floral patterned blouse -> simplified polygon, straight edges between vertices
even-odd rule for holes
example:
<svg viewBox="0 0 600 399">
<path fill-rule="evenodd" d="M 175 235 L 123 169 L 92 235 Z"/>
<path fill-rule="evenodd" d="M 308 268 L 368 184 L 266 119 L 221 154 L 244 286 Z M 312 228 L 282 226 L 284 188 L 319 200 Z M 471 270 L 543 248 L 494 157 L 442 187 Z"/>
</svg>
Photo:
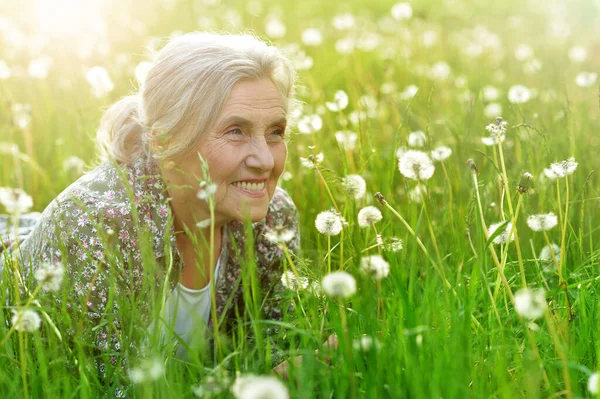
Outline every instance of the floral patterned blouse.
<svg viewBox="0 0 600 399">
<path fill-rule="evenodd" d="M 118 167 L 108 160 L 83 176 L 59 195 L 42 213 L 37 224 L 16 251 L 23 273 L 27 279 L 41 262 L 62 262 L 66 270 L 64 283 L 68 290 L 66 308 L 70 311 L 85 304 L 83 311 L 90 323 L 85 323 L 83 334 L 95 348 L 115 353 L 120 350 L 119 336 L 124 323 L 119 318 L 119 301 L 113 299 L 141 296 L 150 291 L 159 295 L 164 292 L 163 282 L 168 281 L 170 292 L 179 281 L 183 262 L 176 245 L 171 212 L 164 183 L 157 168 L 139 160 L 132 165 Z M 298 218 L 297 209 L 288 194 L 278 186 L 269 205 L 267 216 L 263 220 L 252 224 L 256 270 L 263 292 L 275 298 L 282 274 L 281 261 L 284 252 L 278 245 L 267 240 L 265 233 L 271 229 L 290 229 L 295 236 L 286 246 L 292 251 L 299 249 Z M 244 244 L 248 239 L 243 223 L 234 220 L 228 224 L 227 261 L 221 265 L 215 284 L 216 309 L 219 320 L 223 319 L 225 330 L 234 318 L 236 309 L 243 315 L 242 274 L 240 259 L 245 259 Z M 151 319 L 150 301 L 136 301 L 136 309 L 147 326 Z M 153 278 L 154 287 L 143 287 L 141 276 L 148 272 L 144 266 L 149 262 L 156 265 Z M 281 310 L 275 305 L 265 305 L 266 318 L 281 318 Z M 144 252 L 139 243 L 140 236 L 151 241 L 153 253 Z M 116 367 L 122 366 L 115 355 L 109 359 Z M 60 306 L 60 293 L 53 297 Z M 208 330 L 213 329 L 211 319 Z"/>
</svg>

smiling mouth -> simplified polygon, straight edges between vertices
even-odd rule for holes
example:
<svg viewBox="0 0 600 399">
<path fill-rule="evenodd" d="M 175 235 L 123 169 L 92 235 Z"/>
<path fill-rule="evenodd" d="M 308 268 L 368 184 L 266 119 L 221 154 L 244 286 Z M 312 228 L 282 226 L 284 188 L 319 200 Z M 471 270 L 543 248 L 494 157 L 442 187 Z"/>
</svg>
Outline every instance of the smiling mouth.
<svg viewBox="0 0 600 399">
<path fill-rule="evenodd" d="M 242 191 L 246 194 L 251 196 L 260 197 L 264 195 L 265 191 L 265 182 L 267 181 L 253 182 L 239 181 L 232 183 L 232 186 Z"/>
</svg>

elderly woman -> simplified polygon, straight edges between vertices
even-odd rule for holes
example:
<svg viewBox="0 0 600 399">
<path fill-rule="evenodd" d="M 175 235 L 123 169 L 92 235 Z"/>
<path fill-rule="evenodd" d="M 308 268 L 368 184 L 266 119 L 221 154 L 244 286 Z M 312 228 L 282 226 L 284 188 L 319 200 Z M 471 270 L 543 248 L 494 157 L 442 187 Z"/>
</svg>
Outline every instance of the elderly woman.
<svg viewBox="0 0 600 399">
<path fill-rule="evenodd" d="M 122 99 L 108 109 L 102 119 L 98 139 L 105 161 L 67 188 L 44 211 L 37 226 L 14 253 L 26 277 L 43 264 L 63 264 L 66 274 L 62 285 L 67 295 L 55 294 L 54 299 L 63 311 L 83 313 L 85 322 L 77 336 L 89 342 L 97 353 L 111 354 L 108 358 L 116 368 L 122 364 L 114 354 L 123 350 L 120 337 L 137 329 L 171 336 L 181 345 L 177 353 L 182 356 L 206 334 L 226 330 L 238 315 L 244 315 L 243 290 L 250 290 L 251 282 L 257 282 L 264 294 L 272 300 L 282 273 L 282 249 L 276 236 L 285 237 L 287 248 L 293 251 L 299 247 L 297 210 L 287 193 L 276 185 L 286 163 L 286 118 L 294 89 L 294 70 L 278 49 L 249 36 L 190 33 L 171 40 L 158 54 L 139 92 Z M 266 317 L 279 318 L 282 312 L 270 301 L 264 301 Z M 129 312 L 138 312 L 143 325 L 132 325 L 122 318 Z M 256 264 L 255 276 L 245 278 L 243 264 Z M 164 303 L 161 314 L 152 313 L 154 303 Z"/>
</svg>

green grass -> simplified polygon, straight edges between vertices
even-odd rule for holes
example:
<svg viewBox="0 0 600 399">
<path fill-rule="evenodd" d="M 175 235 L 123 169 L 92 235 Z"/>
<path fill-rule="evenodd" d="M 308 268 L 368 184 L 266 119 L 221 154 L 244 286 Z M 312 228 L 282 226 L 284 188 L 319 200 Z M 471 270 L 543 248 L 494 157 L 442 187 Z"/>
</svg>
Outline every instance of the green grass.
<svg viewBox="0 0 600 399">
<path fill-rule="evenodd" d="M 267 15 L 278 15 L 288 29 L 284 38 L 273 41 L 281 45 L 297 42 L 315 62 L 311 69 L 299 71 L 299 96 L 306 115 L 319 111 L 338 89 L 347 91 L 351 104 L 338 114 L 324 109 L 322 129 L 307 136 L 292 129 L 287 167 L 293 178 L 282 182 L 300 211 L 302 250 L 296 266 L 313 281 L 321 281 L 330 256 L 333 270 L 352 257 L 345 269 L 357 278 L 358 292 L 344 303 L 349 328 L 344 332 L 338 302 L 306 292 L 287 294 L 296 305 L 293 313 L 286 315 L 277 338 L 290 356 L 304 355 L 304 363 L 290 371 L 297 384 L 287 382 L 292 398 L 334 397 L 413 398 L 514 398 L 587 397 L 587 377 L 598 368 L 600 319 L 598 302 L 599 206 L 598 178 L 600 135 L 598 83 L 582 88 L 574 83 L 578 72 L 600 72 L 600 4 L 596 1 L 569 1 L 563 11 L 551 12 L 557 2 L 541 3 L 427 0 L 413 3 L 413 19 L 387 22 L 394 2 L 378 1 L 263 3 L 261 15 L 251 15 L 242 0 L 204 6 L 201 1 L 140 2 L 136 8 L 119 5 L 107 11 L 109 49 L 106 54 L 95 52 L 84 62 L 72 54 L 81 35 L 54 41 L 46 49 L 55 60 L 47 78 L 40 81 L 25 74 L 0 81 L 0 142 L 17 144 L 17 156 L 0 149 L 0 186 L 21 187 L 34 198 L 35 210 L 40 211 L 79 175 L 63 168 L 63 161 L 74 154 L 93 166 L 95 132 L 104 109 L 134 87 L 134 68 L 145 56 L 144 46 L 151 38 L 200 29 L 198 18 L 210 21 L 215 29 L 254 31 L 264 38 Z M 97 397 L 106 389 L 90 367 L 86 342 L 60 340 L 44 320 L 40 333 L 12 335 L 0 349 L 0 391 L 7 397 Z M 239 329 L 224 339 L 224 359 L 204 353 L 188 364 L 167 355 L 165 378 L 133 388 L 136 397 L 193 397 L 192 390 L 222 367 L 234 378 L 234 372 L 268 374 L 272 365 L 267 340 L 245 338 L 277 323 L 259 319 L 252 309 L 240 317 Z M 538 256 L 545 243 L 544 234 L 531 231 L 526 224 L 527 215 L 550 212 L 565 215 L 566 179 L 557 183 L 540 178 L 545 167 L 573 156 L 580 164 L 569 180 L 568 220 L 548 232 L 550 241 L 564 245 L 563 287 L 558 273 L 544 273 Z M 427 195 L 423 204 L 410 199 L 416 183 L 398 173 L 397 147 L 406 146 L 409 132 L 423 130 L 428 139 L 423 152 L 444 144 L 454 151 L 444 163 L 448 177 L 438 162 L 433 177 L 425 183 Z M 375 226 L 384 237 L 401 237 L 405 248 L 398 252 L 382 251 L 392 270 L 379 289 L 374 281 L 360 272 L 360 257 L 378 250 L 360 251 L 375 244 L 374 230 L 358 228 L 356 213 L 368 203 L 380 208 L 384 219 Z M 503 117 L 508 123 L 502 164 L 498 147 L 485 147 L 480 140 L 492 118 L 485 116 L 482 89 L 489 84 L 499 89 Z M 514 211 L 521 196 L 521 205 L 515 218 L 522 261 L 513 242 L 507 248 L 505 265 L 496 265 L 482 226 L 512 218 L 507 195 Z M 545 288 L 548 309 L 534 329 L 516 314 L 510 296 L 522 286 L 523 277 L 529 287 Z M 339 236 L 331 238 L 332 252 L 327 254 L 327 238 L 316 232 L 315 215 L 333 206 L 326 184 L 349 223 L 343 233 L 343 260 Z M 106 66 L 116 88 L 100 100 L 94 97 L 84 75 L 85 67 Z M 379 33 L 380 46 L 371 51 L 357 49 L 351 54 L 337 54 L 335 41 L 348 36 L 358 40 L 372 32 Z M 0 341 L 10 329 L 10 307 L 4 295 L 14 299 L 14 287 L 6 271 L 1 283 Z M 346 196 L 339 178 L 353 172 L 367 180 L 367 195 L 359 201 Z M 30 58 L 5 38 L 0 40 L 1 56 L 15 71 L 27 67 Z M 485 26 L 499 44 L 472 58 L 463 52 L 469 42 L 486 37 L 476 26 Z M 366 333 L 381 343 L 380 350 L 346 352 L 346 336 L 353 340 Z M 331 367 L 313 354 L 333 331 L 340 337 L 340 350 L 331 352 Z M 534 73 L 526 72 L 528 61 L 517 61 L 514 48 L 523 43 L 530 45 L 542 68 Z M 11 106 L 16 103 L 31 104 L 31 124 L 24 130 L 12 123 Z M 524 104 L 511 104 L 506 97 L 510 87 L 519 83 L 538 92 Z M 71 324 L 68 315 L 40 296 L 40 306 L 60 329 Z M 358 24 L 348 32 L 337 31 L 330 25 L 334 14 L 352 11 Z M 345 151 L 337 145 L 334 132 L 347 129 L 358 133 L 357 149 Z M 323 30 L 323 45 L 308 48 L 299 41 L 303 30 L 312 26 Z M 368 118 L 354 125 L 350 113 L 364 109 L 359 98 L 366 95 L 378 100 Z M 7 16 L 26 32 L 34 31 L 37 25 L 16 5 Z M 379 191 L 406 221 L 427 250 L 432 262 L 396 215 L 373 197 Z M 302 166 L 299 158 L 322 152 L 321 175 Z M 452 68 L 448 79 L 432 79 L 426 71 L 441 60 Z M 555 19 L 563 19 L 570 29 L 569 37 L 553 37 L 548 28 Z M 516 191 L 523 172 L 533 173 L 533 188 L 523 196 Z M 587 60 L 573 63 L 567 55 L 574 44 L 588 48 Z M 469 158 L 476 162 L 483 215 L 479 211 Z M 410 83 L 420 87 L 414 99 L 401 99 L 399 95 Z M 137 325 L 136 313 L 120 315 L 128 329 Z M 424 45 L 421 37 L 430 30 L 438 38 L 430 48 Z M 500 173 L 505 165 L 508 190 L 503 191 Z M 389 94 L 380 89 L 385 82 L 397 85 Z M 565 291 L 575 315 L 569 321 Z M 503 247 L 491 245 L 501 262 Z M 114 372 L 127 381 L 126 370 L 115 368 Z M 240 24 L 231 27 L 232 12 L 237 14 Z M 385 308 L 378 316 L 378 297 Z M 130 298 L 114 298 L 128 306 Z M 145 30 L 134 30 L 136 20 Z M 503 270 L 507 285 L 498 278 Z"/>
</svg>

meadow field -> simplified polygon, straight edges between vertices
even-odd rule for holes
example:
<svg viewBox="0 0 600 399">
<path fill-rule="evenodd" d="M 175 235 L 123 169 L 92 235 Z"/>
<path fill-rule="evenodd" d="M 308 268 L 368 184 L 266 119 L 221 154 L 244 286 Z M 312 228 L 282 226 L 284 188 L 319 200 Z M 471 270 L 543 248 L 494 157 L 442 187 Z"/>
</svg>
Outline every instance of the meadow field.
<svg viewBox="0 0 600 399">
<path fill-rule="evenodd" d="M 71 321 L 44 290 L 18 292 L 18 260 L 6 259 L 0 285 L 0 392 L 6 398 L 110 398 L 122 392 L 131 397 L 354 398 L 578 398 L 598 396 L 598 370 L 600 366 L 600 265 L 600 185 L 597 171 L 600 167 L 600 0 L 507 0 L 337 1 L 147 0 L 29 0 L 21 2 L 0 1 L 0 188 L 0 213 L 40 212 L 64 189 L 97 164 L 95 137 L 103 111 L 116 100 L 138 89 L 151 65 L 153 53 L 171 37 L 198 30 L 250 32 L 283 48 L 298 72 L 297 102 L 290 111 L 288 159 L 280 184 L 292 197 L 300 214 L 301 252 L 282 261 L 289 275 L 283 301 L 291 306 L 281 322 L 262 318 L 256 302 L 240 315 L 236 332 L 222 337 L 220 350 L 204 350 L 186 362 L 159 348 L 128 359 L 126 366 L 107 366 L 112 382 L 107 384 L 95 369 L 89 345 L 68 332 Z M 299 356 L 303 361 L 289 362 L 288 379 L 263 379 L 279 361 Z M 34 311 L 42 326 L 16 328 L 24 308 Z M 138 325 L 133 298 L 126 314 L 118 315 L 126 326 Z M 8 205 L 11 189 L 22 189 L 21 205 Z M 331 334 L 338 334 L 338 349 L 322 345 Z M 126 348 L 134 337 L 123 335 L 121 347 Z M 250 303 L 256 300 L 254 291 L 245 293 Z"/>
</svg>

